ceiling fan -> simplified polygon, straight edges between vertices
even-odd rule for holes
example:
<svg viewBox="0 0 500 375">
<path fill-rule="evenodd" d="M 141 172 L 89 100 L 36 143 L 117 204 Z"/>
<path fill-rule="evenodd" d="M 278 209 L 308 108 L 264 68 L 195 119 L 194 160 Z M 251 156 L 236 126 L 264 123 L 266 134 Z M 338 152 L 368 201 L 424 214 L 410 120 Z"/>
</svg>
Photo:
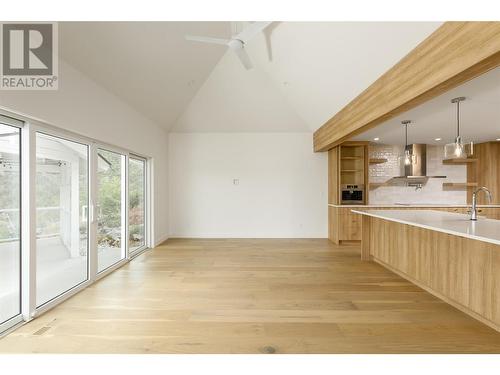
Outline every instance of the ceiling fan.
<svg viewBox="0 0 500 375">
<path fill-rule="evenodd" d="M 245 49 L 244 45 L 273 22 L 253 22 L 242 31 L 235 35 L 230 39 L 199 36 L 194 36 L 186 35 L 185 38 L 190 41 L 202 42 L 207 43 L 226 45 L 236 54 L 245 68 L 250 70 L 253 66 L 252 63 Z"/>
</svg>

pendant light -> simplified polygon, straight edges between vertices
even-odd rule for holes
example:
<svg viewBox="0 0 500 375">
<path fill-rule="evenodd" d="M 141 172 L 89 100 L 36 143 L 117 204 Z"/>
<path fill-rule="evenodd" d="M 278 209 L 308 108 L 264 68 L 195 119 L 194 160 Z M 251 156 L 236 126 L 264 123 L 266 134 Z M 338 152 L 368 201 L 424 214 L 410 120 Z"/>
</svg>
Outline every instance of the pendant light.
<svg viewBox="0 0 500 375">
<path fill-rule="evenodd" d="M 408 126 L 411 122 L 411 120 L 403 120 L 401 123 L 404 125 L 405 129 L 405 142 L 404 153 L 402 157 L 402 161 L 405 166 L 408 165 L 415 164 L 416 162 L 416 157 L 413 153 L 413 149 L 411 145 L 408 144 Z"/>
<path fill-rule="evenodd" d="M 464 97 L 452 98 L 451 103 L 457 104 L 457 135 L 454 143 L 450 143 L 445 145 L 444 154 L 445 159 L 464 159 L 473 154 L 473 142 L 470 142 L 468 150 L 467 148 L 467 144 L 464 144 L 460 135 L 460 102 L 461 102 L 467 99 Z"/>
</svg>

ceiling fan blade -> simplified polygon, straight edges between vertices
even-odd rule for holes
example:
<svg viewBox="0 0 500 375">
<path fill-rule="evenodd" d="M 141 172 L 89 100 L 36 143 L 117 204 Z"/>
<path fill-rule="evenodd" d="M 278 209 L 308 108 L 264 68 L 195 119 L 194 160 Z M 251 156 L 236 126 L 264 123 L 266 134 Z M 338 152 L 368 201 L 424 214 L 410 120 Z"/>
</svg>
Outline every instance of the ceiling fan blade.
<svg viewBox="0 0 500 375">
<path fill-rule="evenodd" d="M 227 45 L 229 42 L 229 40 L 220 38 L 197 36 L 186 35 L 185 38 L 186 40 L 200 42 L 216 44 Z"/>
<path fill-rule="evenodd" d="M 232 49 L 236 54 L 242 63 L 244 67 L 248 70 L 253 68 L 253 66 L 248 54 L 247 53 L 244 48 L 235 48 L 237 49 L 232 48 Z"/>
<path fill-rule="evenodd" d="M 242 41 L 242 42 L 246 43 L 272 23 L 273 22 L 254 22 L 248 26 L 241 32 L 237 35 L 233 37 L 233 39 L 237 39 Z"/>
</svg>

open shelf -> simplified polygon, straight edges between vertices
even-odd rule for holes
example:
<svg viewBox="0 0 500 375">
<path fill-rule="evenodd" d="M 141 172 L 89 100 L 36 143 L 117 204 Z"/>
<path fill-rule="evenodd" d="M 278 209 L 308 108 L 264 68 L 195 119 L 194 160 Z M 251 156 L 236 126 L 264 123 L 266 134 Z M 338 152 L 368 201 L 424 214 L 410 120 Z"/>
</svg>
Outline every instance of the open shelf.
<svg viewBox="0 0 500 375">
<path fill-rule="evenodd" d="M 443 183 L 443 187 L 448 188 L 462 188 L 473 187 L 477 187 L 479 183 L 475 182 L 468 182 L 466 183 Z"/>
<path fill-rule="evenodd" d="M 465 159 L 445 159 L 443 160 L 443 164 L 453 164 L 451 165 L 460 164 L 465 164 L 477 162 L 478 159 L 476 158 L 467 158 Z"/>
<path fill-rule="evenodd" d="M 382 186 L 388 186 L 391 180 L 388 180 L 384 182 L 370 182 L 369 185 L 369 189 L 375 189 Z"/>
<path fill-rule="evenodd" d="M 363 144 L 343 144 L 340 146 L 339 165 L 339 185 L 365 185 L 365 175 L 368 169 L 367 147 Z"/>
<path fill-rule="evenodd" d="M 340 160 L 360 160 L 364 158 L 363 156 L 344 156 L 340 158 L 342 159 Z"/>
<path fill-rule="evenodd" d="M 384 158 L 370 158 L 369 161 L 370 164 L 379 164 L 384 163 L 388 161 L 388 159 Z"/>
</svg>

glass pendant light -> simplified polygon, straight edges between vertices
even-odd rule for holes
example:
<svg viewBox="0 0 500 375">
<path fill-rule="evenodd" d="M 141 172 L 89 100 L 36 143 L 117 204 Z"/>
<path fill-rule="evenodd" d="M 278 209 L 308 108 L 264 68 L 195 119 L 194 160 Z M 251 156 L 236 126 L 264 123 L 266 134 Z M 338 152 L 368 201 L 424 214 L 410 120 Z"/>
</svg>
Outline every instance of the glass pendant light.
<svg viewBox="0 0 500 375">
<path fill-rule="evenodd" d="M 445 145 L 444 154 L 445 152 L 445 159 L 464 159 L 473 154 L 473 141 L 468 144 L 464 144 L 460 135 L 460 103 L 466 99 L 465 97 L 452 98 L 451 103 L 457 103 L 457 135 L 454 143 L 450 143 Z"/>
<path fill-rule="evenodd" d="M 408 144 L 408 126 L 411 122 L 411 120 L 403 120 L 401 123 L 404 125 L 405 129 L 405 143 L 404 152 L 401 158 L 400 158 L 402 162 L 405 166 L 415 164 L 416 162 L 416 156 L 413 152 L 413 150 L 412 146 Z"/>
</svg>

